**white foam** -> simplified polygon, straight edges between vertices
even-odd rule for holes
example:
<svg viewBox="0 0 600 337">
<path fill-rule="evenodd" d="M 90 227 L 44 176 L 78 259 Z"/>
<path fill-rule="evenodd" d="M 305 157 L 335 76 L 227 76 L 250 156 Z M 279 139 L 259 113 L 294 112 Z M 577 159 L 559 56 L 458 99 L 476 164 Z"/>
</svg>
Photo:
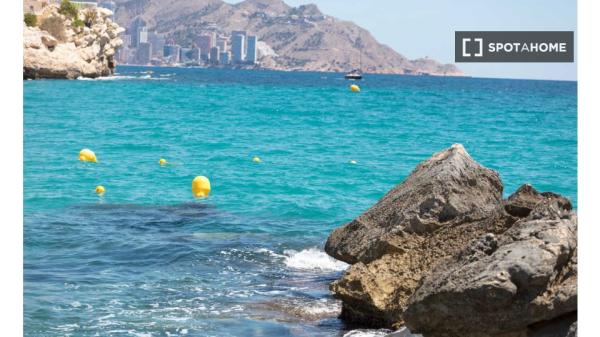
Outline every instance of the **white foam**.
<svg viewBox="0 0 600 337">
<path fill-rule="evenodd" d="M 341 303 L 336 301 L 333 302 L 326 299 L 322 299 L 315 301 L 306 306 L 302 308 L 307 314 L 324 316 L 331 315 L 336 316 L 340 313 L 341 309 Z"/>
<path fill-rule="evenodd" d="M 305 249 L 299 252 L 294 250 L 288 250 L 284 251 L 284 261 L 285 265 L 291 268 L 302 270 L 340 271 L 347 270 L 348 264 L 334 259 L 329 256 L 323 251 L 316 248 L 308 248 L 310 249 Z"/>
<path fill-rule="evenodd" d="M 343 335 L 343 337 L 384 337 L 391 333 L 393 331 L 383 329 L 379 330 L 361 329 L 357 329 L 359 330 L 354 330 L 350 331 Z"/>
</svg>

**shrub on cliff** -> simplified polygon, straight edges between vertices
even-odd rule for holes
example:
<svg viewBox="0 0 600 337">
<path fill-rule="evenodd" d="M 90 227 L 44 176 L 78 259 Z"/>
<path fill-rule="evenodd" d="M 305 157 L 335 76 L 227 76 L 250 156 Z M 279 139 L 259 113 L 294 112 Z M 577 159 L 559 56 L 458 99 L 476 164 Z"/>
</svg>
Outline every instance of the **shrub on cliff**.
<svg viewBox="0 0 600 337">
<path fill-rule="evenodd" d="M 59 13 L 71 18 L 76 18 L 78 15 L 78 9 L 76 5 L 72 3 L 68 0 L 62 0 L 59 10 Z"/>
<path fill-rule="evenodd" d="M 84 21 L 78 18 L 75 18 L 72 22 L 71 24 L 73 28 L 79 28 L 84 26 L 85 25 Z"/>
<path fill-rule="evenodd" d="M 84 20 L 85 24 L 88 28 L 92 28 L 91 27 L 97 19 L 97 11 L 88 9 L 85 13 L 84 16 Z"/>
<path fill-rule="evenodd" d="M 40 26 L 41 29 L 46 31 L 52 35 L 55 38 L 60 41 L 65 41 L 66 36 L 65 33 L 65 27 L 62 19 L 56 16 L 52 16 L 45 19 Z"/>
<path fill-rule="evenodd" d="M 37 17 L 35 14 L 31 13 L 25 13 L 24 16 L 24 21 L 27 26 L 32 27 L 37 25 Z"/>
</svg>

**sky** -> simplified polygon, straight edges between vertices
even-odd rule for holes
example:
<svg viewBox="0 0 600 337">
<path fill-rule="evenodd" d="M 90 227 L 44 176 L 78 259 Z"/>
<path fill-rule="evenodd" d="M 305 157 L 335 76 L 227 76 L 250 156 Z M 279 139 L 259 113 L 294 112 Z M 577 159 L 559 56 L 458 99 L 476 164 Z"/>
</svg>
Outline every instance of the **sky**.
<svg viewBox="0 0 600 337">
<path fill-rule="evenodd" d="M 515 30 L 558 30 L 575 31 L 577 50 L 577 13 L 576 0 L 431 0 L 284 0 L 288 5 L 295 6 L 308 3 L 315 3 L 324 14 L 351 21 L 370 31 L 379 42 L 386 44 L 401 54 L 412 59 L 427 56 L 444 63 L 454 63 L 454 31 Z M 469 76 L 482 77 L 539 79 L 576 80 L 576 63 L 457 63 L 458 67 Z M 235 0 L 227 0 L 231 3 L 240 2 Z"/>
</svg>

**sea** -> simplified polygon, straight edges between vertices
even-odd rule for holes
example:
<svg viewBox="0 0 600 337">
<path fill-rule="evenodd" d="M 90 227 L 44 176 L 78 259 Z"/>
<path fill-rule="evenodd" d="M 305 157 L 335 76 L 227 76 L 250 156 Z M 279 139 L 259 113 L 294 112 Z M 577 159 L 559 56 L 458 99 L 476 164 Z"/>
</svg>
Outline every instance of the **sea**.
<svg viewBox="0 0 600 337">
<path fill-rule="evenodd" d="M 24 81 L 24 335 L 29 337 L 130 336 L 247 336 L 275 337 L 296 336 L 384 336 L 388 331 L 360 329 L 338 320 L 342 304 L 331 296 L 327 285 L 342 275 L 348 266 L 327 256 L 322 249 L 329 232 L 361 214 L 432 154 L 460 142 L 475 160 L 500 173 L 506 197 L 526 182 L 540 190 L 561 193 L 577 205 L 577 82 L 367 74 L 358 84 L 362 91 L 355 93 L 340 73 L 292 72 L 118 66 L 116 76 L 96 79 Z M 190 185 L 195 176 L 207 176 L 213 189 L 207 199 L 194 199 Z M 98 163 L 79 162 L 78 153 L 85 147 L 96 152 Z M 105 194 L 95 194 L 97 184 L 105 187 Z M 161 157 L 169 163 L 159 165 Z"/>
</svg>

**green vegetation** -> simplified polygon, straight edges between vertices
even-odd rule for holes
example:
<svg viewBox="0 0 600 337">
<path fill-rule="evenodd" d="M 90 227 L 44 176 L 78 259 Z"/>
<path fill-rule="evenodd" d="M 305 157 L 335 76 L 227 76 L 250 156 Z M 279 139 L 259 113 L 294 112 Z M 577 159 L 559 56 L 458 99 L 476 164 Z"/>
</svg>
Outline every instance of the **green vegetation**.
<svg viewBox="0 0 600 337">
<path fill-rule="evenodd" d="M 60 13 L 72 19 L 77 18 L 78 14 L 78 9 L 76 5 L 72 3 L 68 0 L 62 0 L 59 10 L 59 14 Z"/>
<path fill-rule="evenodd" d="M 85 17 L 84 19 L 85 25 L 89 28 L 92 26 L 97 19 L 97 11 L 93 9 L 88 9 L 85 13 Z"/>
<path fill-rule="evenodd" d="M 37 17 L 35 14 L 31 13 L 28 13 L 24 14 L 24 21 L 27 26 L 32 27 L 36 26 L 37 24 Z"/>
<path fill-rule="evenodd" d="M 79 28 L 84 26 L 85 25 L 84 21 L 78 18 L 77 18 L 73 20 L 71 25 L 72 25 L 73 28 Z"/>
<path fill-rule="evenodd" d="M 41 29 L 46 31 L 52 35 L 55 38 L 60 41 L 65 41 L 66 36 L 65 33 L 65 27 L 63 21 L 60 17 L 52 16 L 45 19 L 40 26 Z"/>
</svg>

